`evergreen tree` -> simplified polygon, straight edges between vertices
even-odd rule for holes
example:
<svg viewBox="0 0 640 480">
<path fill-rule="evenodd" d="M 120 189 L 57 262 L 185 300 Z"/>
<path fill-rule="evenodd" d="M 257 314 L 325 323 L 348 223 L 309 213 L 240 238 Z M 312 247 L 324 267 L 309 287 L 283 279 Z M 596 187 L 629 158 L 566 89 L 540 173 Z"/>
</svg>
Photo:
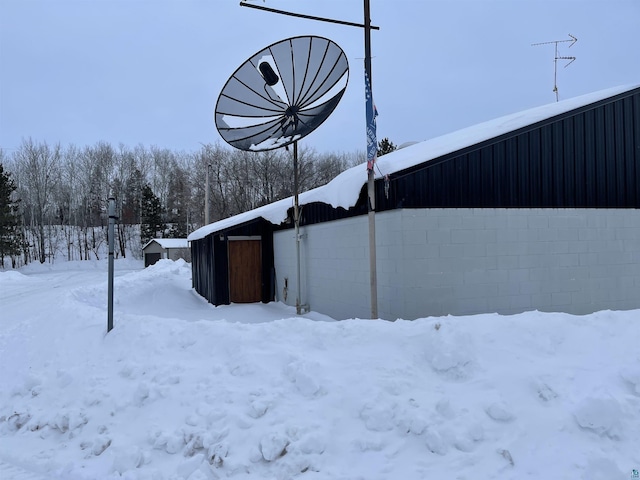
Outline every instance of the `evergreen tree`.
<svg viewBox="0 0 640 480">
<path fill-rule="evenodd" d="M 188 224 L 189 220 L 188 216 L 189 189 L 188 177 L 186 171 L 181 168 L 176 166 L 170 175 L 169 184 L 169 191 L 167 201 L 167 222 L 170 224 L 168 238 L 186 238 L 188 231 Z"/>
<path fill-rule="evenodd" d="M 144 185 L 144 180 L 142 174 L 138 168 L 134 169 L 129 178 L 125 179 L 122 192 L 122 211 L 120 220 L 124 225 L 137 224 L 141 222 L 141 214 L 142 192 Z"/>
<path fill-rule="evenodd" d="M 396 150 L 397 146 L 386 137 L 379 141 L 378 144 L 377 156 L 379 157 L 386 154 Z"/>
<path fill-rule="evenodd" d="M 147 183 L 142 190 L 141 215 L 141 242 L 144 246 L 149 240 L 163 236 L 166 226 L 163 220 L 163 210 L 159 199 L 155 194 Z"/>
<path fill-rule="evenodd" d="M 4 268 L 4 257 L 19 255 L 21 247 L 21 234 L 20 236 L 17 202 L 12 197 L 13 192 L 16 190 L 16 186 L 11 177 L 9 172 L 5 172 L 2 163 L 0 163 L 0 267 Z"/>
</svg>

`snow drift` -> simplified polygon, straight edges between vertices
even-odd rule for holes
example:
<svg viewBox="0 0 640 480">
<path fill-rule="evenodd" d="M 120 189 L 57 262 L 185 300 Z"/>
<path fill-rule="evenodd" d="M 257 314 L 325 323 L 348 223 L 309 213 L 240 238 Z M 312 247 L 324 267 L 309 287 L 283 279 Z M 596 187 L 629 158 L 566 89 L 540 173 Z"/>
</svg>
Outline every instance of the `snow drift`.
<svg viewBox="0 0 640 480">
<path fill-rule="evenodd" d="M 0 462 L 40 478 L 81 479 L 180 479 L 263 478 L 286 479 L 562 478 L 601 479 L 629 478 L 632 469 L 640 467 L 640 351 L 637 345 L 640 311 L 602 312 L 582 317 L 534 312 L 514 316 L 484 315 L 389 322 L 357 319 L 339 322 L 313 313 L 299 318 L 284 304 L 210 306 L 190 289 L 190 264 L 163 260 L 145 270 L 136 262 L 116 261 L 115 329 L 106 336 L 106 262 L 75 262 L 58 267 L 29 266 L 19 272 L 0 272 Z"/>
</svg>

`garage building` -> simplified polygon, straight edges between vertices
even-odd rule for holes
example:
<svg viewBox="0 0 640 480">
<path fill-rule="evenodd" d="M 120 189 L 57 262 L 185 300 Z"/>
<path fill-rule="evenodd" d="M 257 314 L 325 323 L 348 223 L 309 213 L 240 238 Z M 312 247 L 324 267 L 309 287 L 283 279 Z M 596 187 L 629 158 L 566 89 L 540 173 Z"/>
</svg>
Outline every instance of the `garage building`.
<svg viewBox="0 0 640 480">
<path fill-rule="evenodd" d="M 511 115 L 395 151 L 378 159 L 376 184 L 376 237 L 379 316 L 387 319 L 497 312 L 507 314 L 530 310 L 557 311 L 580 314 L 606 309 L 640 309 L 640 85 L 606 90 Z M 327 185 L 301 194 L 301 300 L 313 310 L 338 318 L 368 318 L 370 310 L 365 166 L 358 166 L 341 173 Z M 281 301 L 292 305 L 296 299 L 295 250 L 291 198 L 205 226 L 190 235 L 194 289 L 215 305 L 240 301 Z"/>
</svg>

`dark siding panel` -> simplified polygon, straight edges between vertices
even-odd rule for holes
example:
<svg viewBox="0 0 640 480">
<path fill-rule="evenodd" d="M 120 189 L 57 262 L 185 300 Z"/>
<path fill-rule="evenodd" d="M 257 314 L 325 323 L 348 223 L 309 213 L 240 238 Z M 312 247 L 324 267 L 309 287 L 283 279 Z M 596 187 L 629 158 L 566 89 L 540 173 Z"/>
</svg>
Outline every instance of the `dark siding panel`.
<svg viewBox="0 0 640 480">
<path fill-rule="evenodd" d="M 615 125 L 614 104 L 609 104 L 604 107 L 604 124 L 605 146 L 605 153 L 606 187 L 606 201 L 605 206 L 610 207 L 617 206 L 616 189 L 616 162 Z"/>
<path fill-rule="evenodd" d="M 407 175 L 402 178 L 402 183 L 401 190 L 404 193 L 403 198 L 403 205 L 409 207 L 413 207 L 420 203 L 416 200 L 416 194 L 414 186 L 416 182 L 416 178 L 420 175 L 424 175 L 424 171 L 422 171 L 417 174 Z"/>
<path fill-rule="evenodd" d="M 629 98 L 625 98 L 622 103 L 623 107 L 624 156 L 625 162 L 625 188 L 627 195 L 627 202 L 631 204 L 638 203 L 638 197 L 635 186 L 637 182 L 636 178 L 637 168 L 634 150 L 634 134 L 633 99 Z"/>
<path fill-rule="evenodd" d="M 555 207 L 559 207 L 565 205 L 565 194 L 564 171 L 565 164 L 564 155 L 564 126 L 565 120 L 552 123 L 552 164 L 551 168 L 552 174 L 552 183 L 551 188 L 552 192 L 551 205 Z"/>
<path fill-rule="evenodd" d="M 530 173 L 530 205 L 533 206 L 538 202 L 542 206 L 541 195 L 541 186 L 540 184 L 542 172 L 541 167 L 541 139 L 540 130 L 534 130 L 529 133 L 529 151 Z"/>
<path fill-rule="evenodd" d="M 481 168 L 480 161 L 481 157 L 478 150 L 468 153 L 469 183 L 469 205 L 463 205 L 466 206 L 472 206 L 478 202 L 482 198 L 481 177 Z"/>
<path fill-rule="evenodd" d="M 518 184 L 518 167 L 520 163 L 517 156 L 517 140 L 514 136 L 505 140 L 505 173 L 504 177 L 507 184 L 505 204 L 517 206 L 521 206 Z"/>
<path fill-rule="evenodd" d="M 549 207 L 553 206 L 552 198 L 553 182 L 553 154 L 552 131 L 552 125 L 547 125 L 540 129 L 541 144 L 540 167 L 540 182 L 541 206 L 545 207 Z"/>
<path fill-rule="evenodd" d="M 452 203 L 446 206 L 457 206 L 463 203 L 468 193 L 468 173 L 466 161 L 464 157 L 455 157 L 451 162 L 454 166 L 455 173 L 453 179 L 451 179 L 451 185 L 454 190 L 452 198 Z"/>
<path fill-rule="evenodd" d="M 583 207 L 587 205 L 586 192 L 586 164 L 585 135 L 584 114 L 580 113 L 573 117 L 574 125 L 573 134 L 574 132 L 574 142 L 575 190 L 575 207 Z"/>
<path fill-rule="evenodd" d="M 633 123 L 634 141 L 635 161 L 634 161 L 636 172 L 635 176 L 636 190 L 636 202 L 640 204 L 640 91 L 633 96 Z"/>
<path fill-rule="evenodd" d="M 456 196 L 460 202 L 454 205 L 461 206 L 471 204 L 470 192 L 471 190 L 470 186 L 469 163 L 468 155 L 463 155 L 455 158 L 456 167 L 458 174 L 459 181 L 458 182 L 458 191 Z"/>
<path fill-rule="evenodd" d="M 214 265 L 215 265 L 213 252 L 210 246 L 210 237 L 206 237 L 192 242 L 192 282 L 194 287 L 197 292 L 211 303 L 216 304 L 216 298 L 213 279 Z"/>
<path fill-rule="evenodd" d="M 595 148 L 595 172 L 596 206 L 606 206 L 607 199 L 606 178 L 607 174 L 606 163 L 605 126 L 605 121 L 604 110 L 601 108 L 594 111 L 594 126 Z"/>
<path fill-rule="evenodd" d="M 200 260 L 198 252 L 198 248 L 199 241 L 195 241 L 191 242 L 191 247 L 192 269 L 192 287 L 199 293 L 199 280 L 198 276 L 201 263 L 201 258 Z"/>
<path fill-rule="evenodd" d="M 521 201 L 519 206 L 523 207 L 527 207 L 531 205 L 531 187 L 532 183 L 531 176 L 531 160 L 529 144 L 529 135 L 523 134 L 518 137 L 518 156 L 517 161 L 520 166 L 519 173 L 519 189 Z"/>
<path fill-rule="evenodd" d="M 594 111 L 587 111 L 584 113 L 585 125 L 585 167 L 586 207 L 595 207 L 597 204 L 597 193 L 596 184 L 597 180 L 596 173 L 596 163 L 597 159 L 595 129 L 595 115 Z"/>
<path fill-rule="evenodd" d="M 441 164 L 442 172 L 441 184 L 439 189 L 440 201 L 438 202 L 438 206 L 446 206 L 455 205 L 459 200 L 457 196 L 460 190 L 457 186 L 457 182 L 460 180 L 456 170 L 456 162 L 454 158 L 452 161 L 444 162 Z"/>
<path fill-rule="evenodd" d="M 426 185 L 426 192 L 423 187 L 421 194 L 421 202 L 424 202 L 429 205 L 440 206 L 443 198 L 438 193 L 442 186 L 442 164 L 437 164 L 426 170 L 428 180 L 421 182 L 421 185 Z"/>
<path fill-rule="evenodd" d="M 207 290 L 207 297 L 211 303 L 218 305 L 225 299 L 221 299 L 217 293 L 216 287 L 217 283 L 216 273 L 217 261 L 215 253 L 213 238 L 215 236 L 211 235 L 205 238 L 205 251 L 207 254 L 206 270 L 202 274 L 206 278 Z"/>
<path fill-rule="evenodd" d="M 480 175 L 481 189 L 480 193 L 481 197 L 475 200 L 481 202 L 489 206 L 494 206 L 495 204 L 494 192 L 492 186 L 494 176 L 493 175 L 492 148 L 489 146 L 480 149 Z"/>
<path fill-rule="evenodd" d="M 507 177 L 505 155 L 506 146 L 505 142 L 498 142 L 492 146 L 493 166 L 493 201 L 496 206 L 505 204 L 509 196 L 509 182 Z"/>
<path fill-rule="evenodd" d="M 216 305 L 229 304 L 229 277 L 228 248 L 226 236 L 215 235 L 211 234 L 208 237 L 213 253 L 214 262 L 212 266 L 211 277 L 213 280 L 212 288 L 216 301 L 212 302 Z"/>
<path fill-rule="evenodd" d="M 615 186 L 616 206 L 624 206 L 627 202 L 627 192 L 625 182 L 627 174 L 625 167 L 625 163 L 624 152 L 625 148 L 624 139 L 624 103 L 620 101 L 614 104 L 614 119 L 615 159 L 615 171 L 616 169 Z"/>
<path fill-rule="evenodd" d="M 563 153 L 561 165 L 563 169 L 563 197 L 560 199 L 559 206 L 576 207 L 576 172 L 575 161 L 574 138 L 574 118 L 571 117 L 564 120 L 562 123 L 563 128 L 561 134 L 563 139 L 561 146 Z"/>
</svg>

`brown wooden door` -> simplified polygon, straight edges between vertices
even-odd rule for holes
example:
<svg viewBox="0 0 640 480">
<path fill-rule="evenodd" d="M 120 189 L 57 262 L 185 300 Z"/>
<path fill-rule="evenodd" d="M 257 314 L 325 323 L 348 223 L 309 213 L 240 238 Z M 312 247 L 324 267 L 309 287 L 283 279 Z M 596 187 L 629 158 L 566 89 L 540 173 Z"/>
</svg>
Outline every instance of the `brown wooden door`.
<svg viewBox="0 0 640 480">
<path fill-rule="evenodd" d="M 229 260 L 229 272 L 230 302 L 235 303 L 251 303 L 261 301 L 261 240 L 231 240 L 228 242 Z"/>
</svg>

